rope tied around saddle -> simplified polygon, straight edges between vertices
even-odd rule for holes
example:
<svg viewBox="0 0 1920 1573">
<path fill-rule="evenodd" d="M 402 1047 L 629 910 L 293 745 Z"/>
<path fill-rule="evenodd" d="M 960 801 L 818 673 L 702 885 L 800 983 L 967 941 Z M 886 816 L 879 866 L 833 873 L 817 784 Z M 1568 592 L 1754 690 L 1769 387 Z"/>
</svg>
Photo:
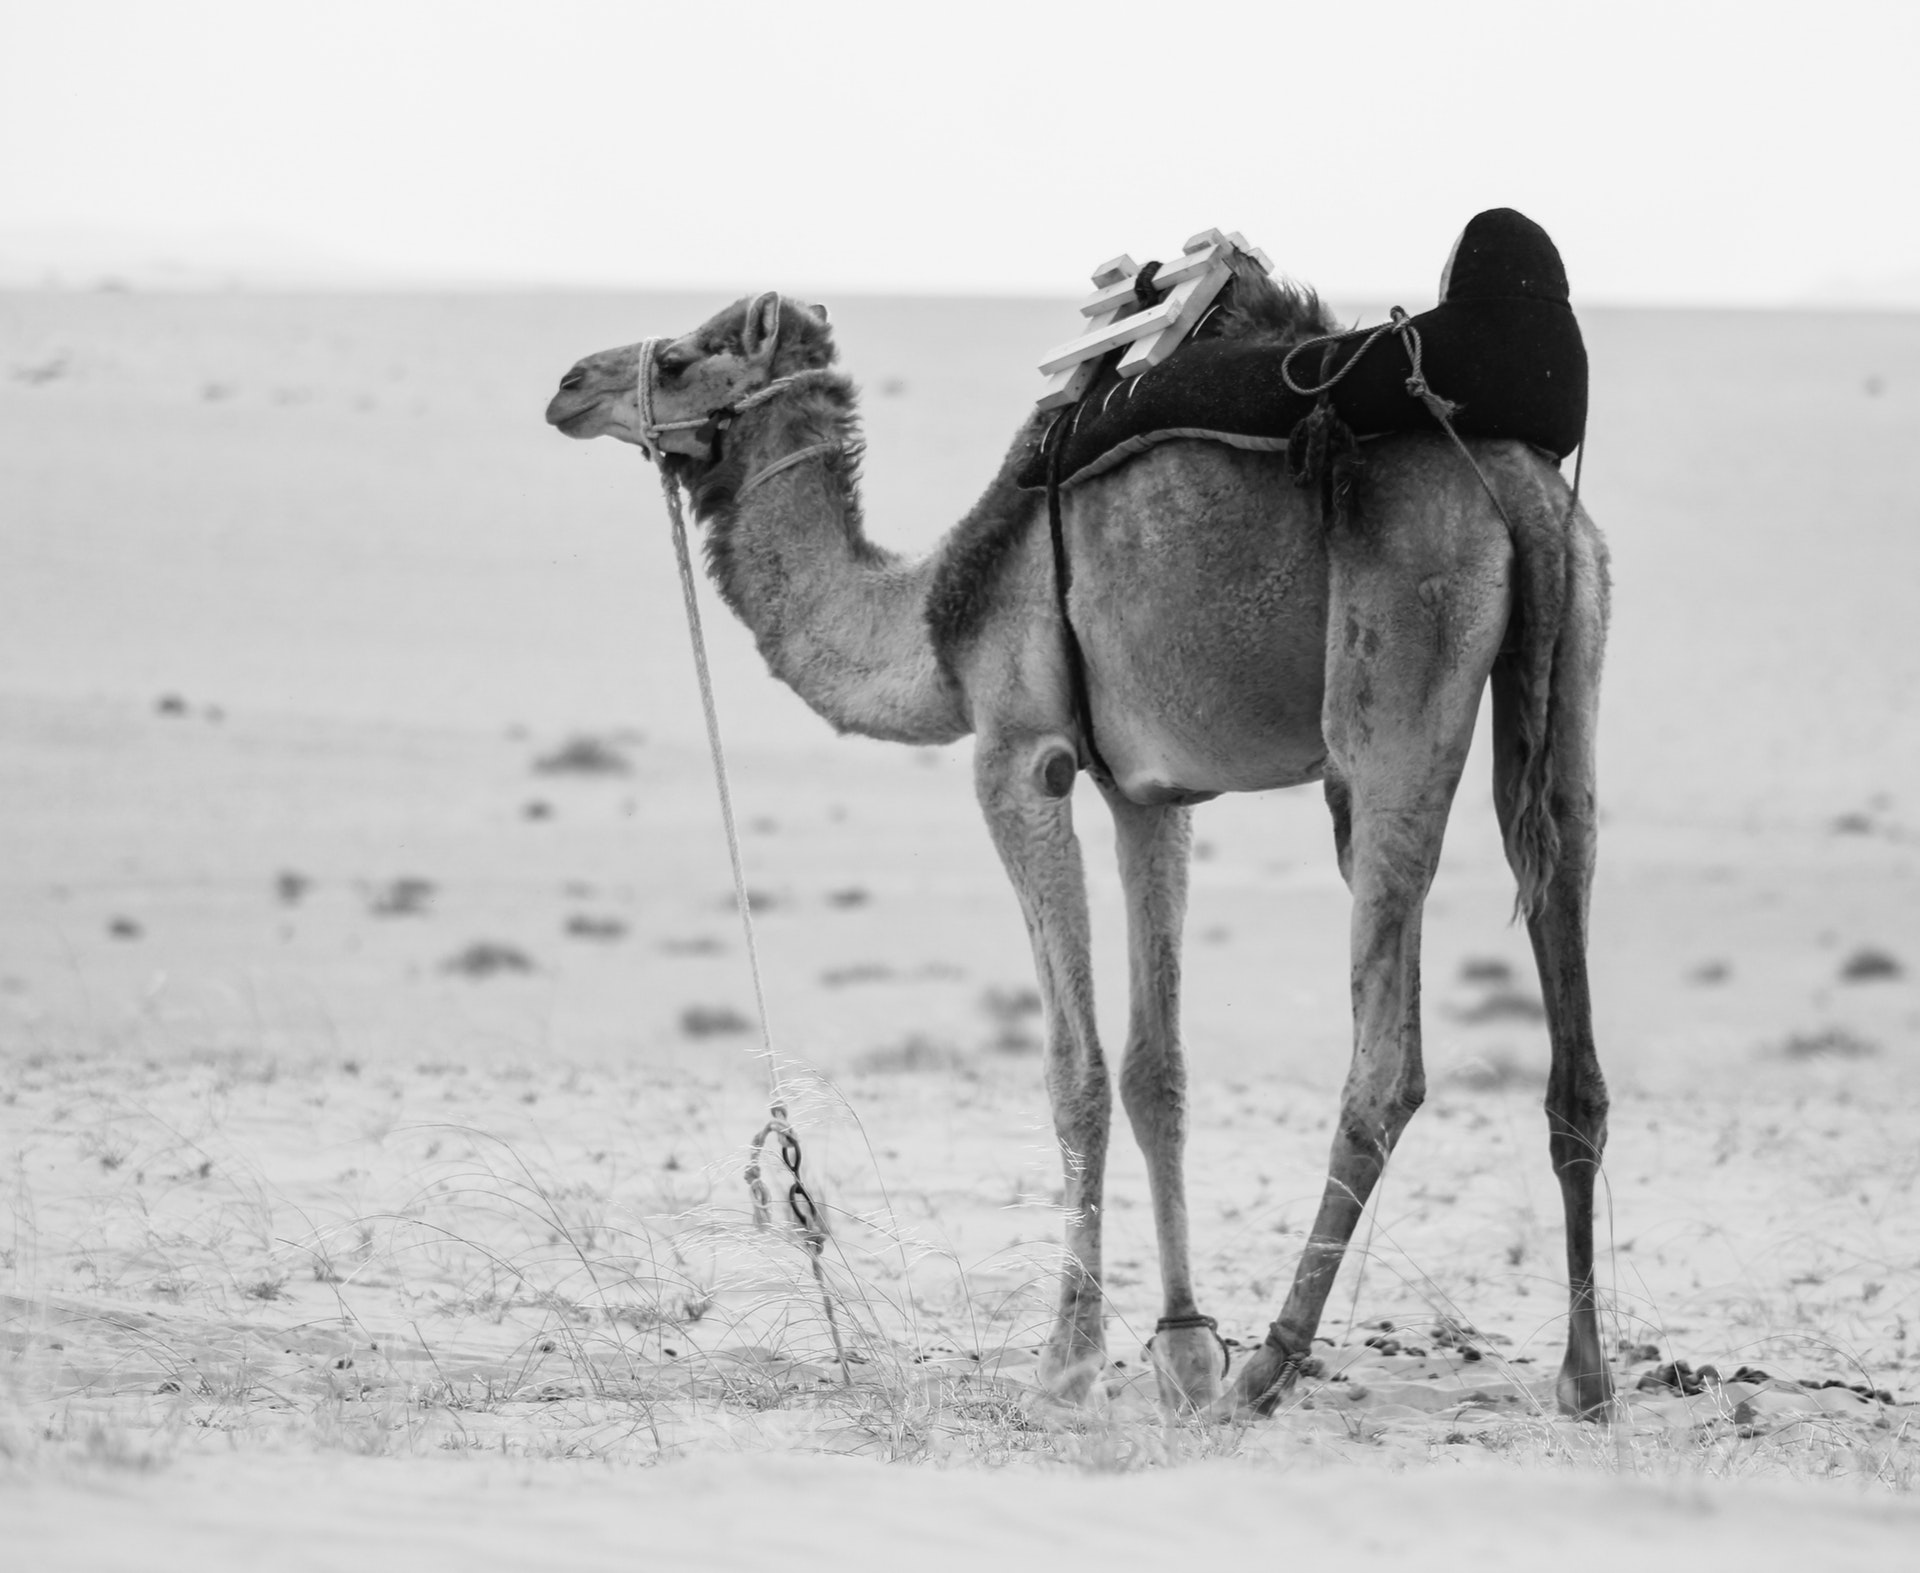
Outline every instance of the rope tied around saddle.
<svg viewBox="0 0 1920 1573">
<path fill-rule="evenodd" d="M 779 1158 L 793 1177 L 786 1196 L 787 1209 L 806 1249 L 844 1385 L 851 1386 L 850 1366 L 823 1263 L 828 1232 L 823 1214 L 801 1176 L 802 1147 L 790 1120 L 788 1102 L 773 1041 L 712 678 L 708 661 L 679 484 L 662 466 L 659 474 L 669 517 L 711 761 L 745 945 L 769 1090 L 768 1118 L 751 1142 L 744 1178 L 751 1198 L 755 1227 L 771 1227 L 773 1201 L 762 1168 L 768 1138 L 777 1139 Z M 647 457 L 658 460 L 657 435 L 663 431 L 698 429 L 715 418 L 662 423 L 653 420 L 653 354 L 662 340 L 650 338 L 641 345 L 637 382 L 638 409 Z M 730 406 L 730 416 L 758 405 L 811 377 L 804 372 L 779 379 Z M 783 461 L 752 479 L 754 484 L 786 465 Z M 812 456 L 812 449 L 795 458 Z"/>
<path fill-rule="evenodd" d="M 1043 440 L 1043 449 L 1050 447 L 1046 491 L 1056 605 L 1060 621 L 1062 653 L 1068 680 L 1069 698 L 1081 750 L 1080 764 L 1103 783 L 1113 779 L 1095 738 L 1085 655 L 1070 619 L 1069 600 L 1072 578 L 1070 558 L 1066 546 L 1061 495 L 1062 465 L 1067 444 L 1063 432 L 1085 407 L 1085 394 L 1075 404 L 1059 412 Z"/>
<path fill-rule="evenodd" d="M 1392 306 L 1389 320 L 1372 330 L 1347 359 L 1329 372 L 1335 345 L 1350 336 L 1345 334 L 1320 335 L 1295 346 L 1281 362 L 1281 376 L 1288 390 L 1300 396 L 1316 396 L 1317 402 L 1289 436 L 1288 466 L 1298 486 L 1320 485 L 1323 519 L 1337 528 L 1350 522 L 1353 492 L 1361 470 L 1360 442 L 1332 405 L 1332 390 L 1349 375 L 1375 345 L 1390 335 L 1401 341 L 1409 357 L 1409 373 L 1404 384 L 1407 394 L 1419 400 L 1473 471 L 1511 534 L 1513 524 L 1489 479 L 1459 435 L 1453 420 L 1464 407 L 1433 390 L 1425 375 L 1421 333 L 1404 307 Z M 1293 362 L 1301 353 L 1321 347 L 1320 380 L 1305 386 L 1294 379 Z"/>
</svg>

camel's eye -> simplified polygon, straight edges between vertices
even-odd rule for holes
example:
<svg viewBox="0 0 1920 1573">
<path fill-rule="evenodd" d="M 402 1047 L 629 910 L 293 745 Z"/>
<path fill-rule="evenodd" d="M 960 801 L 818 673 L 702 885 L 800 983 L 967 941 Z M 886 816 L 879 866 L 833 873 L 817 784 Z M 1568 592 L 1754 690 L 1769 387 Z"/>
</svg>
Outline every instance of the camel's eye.
<svg viewBox="0 0 1920 1573">
<path fill-rule="evenodd" d="M 659 369 L 663 375 L 676 376 L 688 369 L 697 359 L 697 353 L 690 349 L 674 346 L 670 346 L 660 352 L 657 362 Z"/>
</svg>

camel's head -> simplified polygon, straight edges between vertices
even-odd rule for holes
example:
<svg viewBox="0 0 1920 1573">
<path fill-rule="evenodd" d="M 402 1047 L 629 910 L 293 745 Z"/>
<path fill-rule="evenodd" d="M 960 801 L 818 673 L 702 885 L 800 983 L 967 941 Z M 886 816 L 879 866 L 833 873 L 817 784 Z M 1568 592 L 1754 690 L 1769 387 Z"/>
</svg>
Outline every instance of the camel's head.
<svg viewBox="0 0 1920 1573">
<path fill-rule="evenodd" d="M 734 303 L 688 334 L 654 346 L 652 399 L 654 422 L 708 421 L 781 376 L 830 364 L 836 355 L 825 309 L 769 293 Z M 548 423 L 572 438 L 608 435 L 643 447 L 637 388 L 642 344 L 630 344 L 588 355 L 569 370 L 545 412 Z M 658 446 L 666 453 L 705 458 L 711 451 L 712 431 L 691 427 L 661 433 Z"/>
</svg>

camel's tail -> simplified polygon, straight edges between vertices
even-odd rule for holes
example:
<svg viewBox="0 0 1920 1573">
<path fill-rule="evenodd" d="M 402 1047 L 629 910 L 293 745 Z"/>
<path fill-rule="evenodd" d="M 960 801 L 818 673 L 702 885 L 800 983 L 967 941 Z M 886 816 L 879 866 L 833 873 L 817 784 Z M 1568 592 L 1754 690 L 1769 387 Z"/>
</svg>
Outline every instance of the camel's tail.
<svg viewBox="0 0 1920 1573">
<path fill-rule="evenodd" d="M 1541 909 L 1561 856 L 1561 816 L 1568 812 L 1591 813 L 1593 723 L 1604 644 L 1608 594 L 1606 549 L 1597 531 L 1566 487 L 1538 472 L 1517 486 L 1509 469 L 1501 489 L 1515 549 L 1515 593 L 1510 634 L 1493 672 L 1496 790 L 1508 858 L 1518 880 L 1516 916 L 1532 916 Z"/>
</svg>

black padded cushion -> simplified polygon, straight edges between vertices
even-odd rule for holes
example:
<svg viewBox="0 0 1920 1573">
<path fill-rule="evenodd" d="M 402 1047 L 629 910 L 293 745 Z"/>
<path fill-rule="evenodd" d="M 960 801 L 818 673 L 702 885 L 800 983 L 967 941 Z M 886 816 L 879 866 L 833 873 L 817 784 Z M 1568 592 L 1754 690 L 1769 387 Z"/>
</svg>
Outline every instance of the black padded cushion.
<svg viewBox="0 0 1920 1573">
<path fill-rule="evenodd" d="M 1443 276 L 1440 294 L 1441 303 L 1521 297 L 1568 305 L 1571 299 L 1567 277 L 1557 249 L 1543 228 L 1511 208 L 1482 211 L 1471 220 L 1456 243 Z"/>
<path fill-rule="evenodd" d="M 1588 410 L 1588 362 L 1560 257 L 1546 231 L 1510 208 L 1477 214 L 1457 241 L 1444 279 L 1442 304 L 1410 319 L 1422 339 L 1424 375 L 1432 391 L 1458 406 L 1452 421 L 1461 435 L 1520 440 L 1563 458 L 1581 443 Z M 1212 338 L 1183 345 L 1167 362 L 1125 385 L 1103 374 L 1070 429 L 1060 471 L 1067 484 L 1101 473 L 1159 441 L 1196 437 L 1259 448 L 1280 448 L 1317 400 L 1289 391 L 1280 371 L 1288 351 L 1270 345 Z M 1387 334 L 1374 344 L 1330 393 L 1334 409 L 1361 436 L 1440 429 L 1434 415 L 1406 386 L 1411 367 L 1405 336 Z M 1355 359 L 1371 330 L 1350 333 L 1294 359 L 1294 381 L 1311 387 Z M 1018 477 L 1023 487 L 1045 486 L 1048 458 L 1037 454 Z"/>
</svg>

